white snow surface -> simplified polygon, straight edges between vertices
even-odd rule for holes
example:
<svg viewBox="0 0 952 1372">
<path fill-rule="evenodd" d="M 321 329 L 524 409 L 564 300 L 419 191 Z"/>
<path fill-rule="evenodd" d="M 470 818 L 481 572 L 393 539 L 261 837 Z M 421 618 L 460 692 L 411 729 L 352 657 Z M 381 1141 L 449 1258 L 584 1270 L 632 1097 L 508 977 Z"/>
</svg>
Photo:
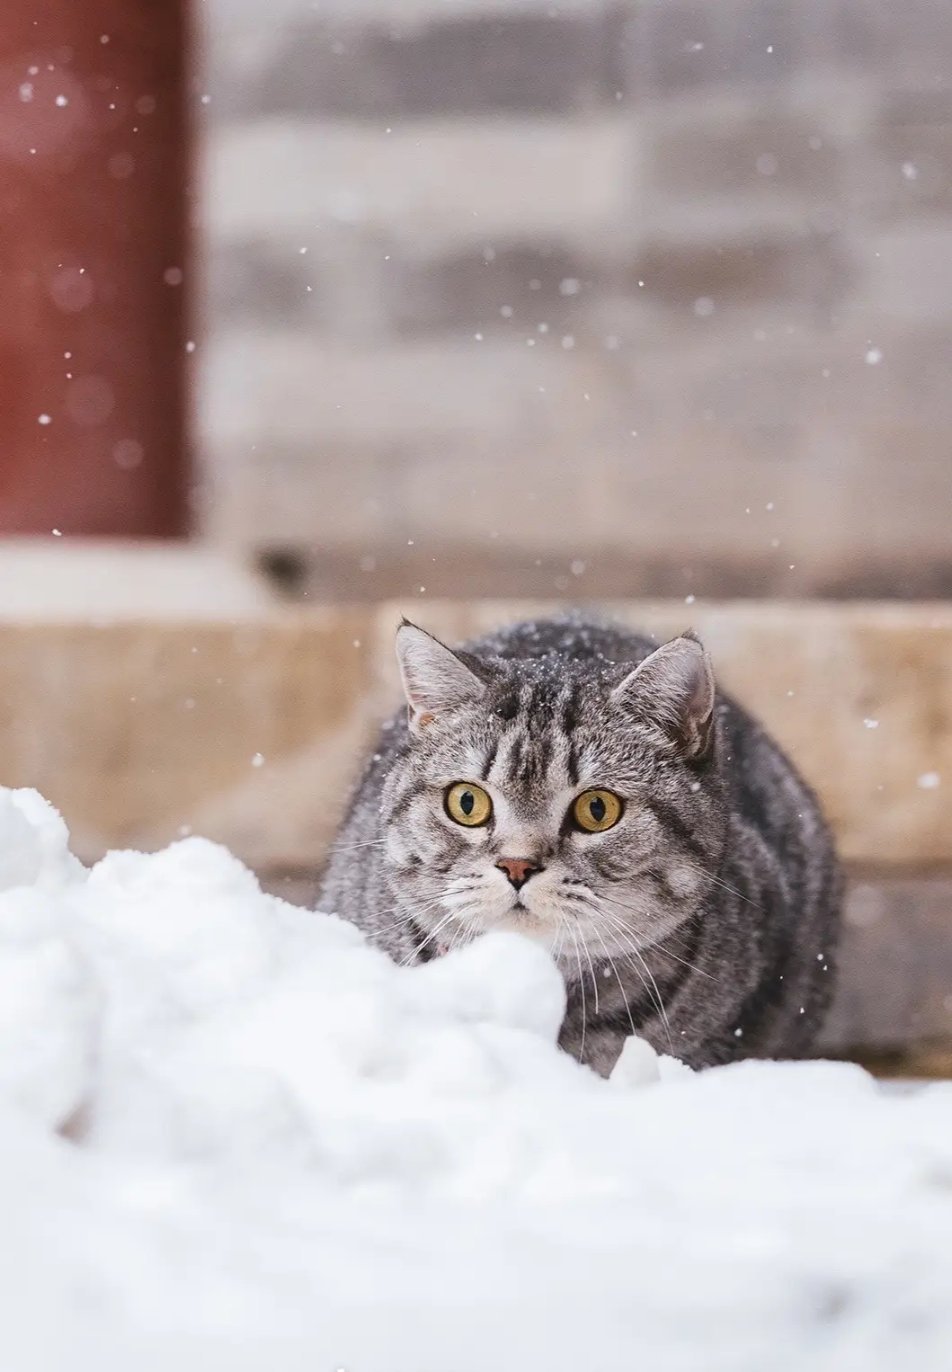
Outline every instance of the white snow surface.
<svg viewBox="0 0 952 1372">
<path fill-rule="evenodd" d="M 554 1047 L 564 999 L 560 978 L 544 951 L 512 935 L 490 937 L 421 968 L 395 968 L 346 924 L 262 894 L 253 876 L 222 848 L 191 838 L 153 856 L 118 851 L 87 871 L 69 855 L 63 820 L 33 791 L 2 791 L 0 805 L 0 1366 L 7 1372 L 214 1368 L 322 1372 L 605 1372 L 639 1367 L 750 1372 L 948 1368 L 952 1350 L 952 1085 L 890 1095 L 852 1065 L 747 1063 L 696 1074 L 633 1041 L 610 1082 L 603 1082 Z"/>
</svg>

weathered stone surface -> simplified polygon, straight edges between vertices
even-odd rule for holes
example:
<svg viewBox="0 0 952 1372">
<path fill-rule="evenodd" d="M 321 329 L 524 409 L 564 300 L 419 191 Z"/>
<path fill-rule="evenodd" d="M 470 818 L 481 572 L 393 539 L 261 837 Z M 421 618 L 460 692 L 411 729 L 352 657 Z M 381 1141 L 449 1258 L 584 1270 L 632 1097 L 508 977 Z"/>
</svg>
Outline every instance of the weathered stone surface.
<svg viewBox="0 0 952 1372">
<path fill-rule="evenodd" d="M 383 278 L 382 289 L 387 317 L 398 331 L 414 334 L 438 329 L 478 331 L 486 335 L 522 329 L 525 336 L 539 330 L 569 332 L 585 319 L 591 291 L 618 287 L 618 274 L 597 254 L 593 255 L 580 243 L 530 239 L 474 244 L 462 249 L 429 255 L 392 254 L 393 268 Z"/>
<path fill-rule="evenodd" d="M 755 215 L 758 203 L 797 199 L 814 207 L 834 197 L 842 186 L 845 148 L 840 147 L 826 104 L 791 100 L 790 105 L 764 111 L 763 102 L 750 95 L 732 92 L 715 99 L 686 103 L 656 114 L 649 125 L 646 154 L 652 183 L 663 194 L 697 201 L 697 197 L 749 198 Z"/>
<path fill-rule="evenodd" d="M 288 325 L 310 326 L 326 322 L 328 289 L 323 273 L 327 266 L 326 259 L 315 268 L 314 259 L 265 239 L 248 239 L 220 244 L 208 256 L 206 279 L 206 303 L 221 327 L 252 326 L 269 319 Z"/>
<path fill-rule="evenodd" d="M 895 878 L 872 873 L 853 877 L 847 899 L 845 925 L 836 998 L 821 1043 L 828 1051 L 847 1052 L 862 1048 L 887 1052 L 910 1045 L 952 1045 L 952 881 L 947 877 Z"/>
<path fill-rule="evenodd" d="M 333 454 L 336 444 L 363 444 L 367 457 L 431 438 L 466 437 L 476 448 L 502 442 L 510 451 L 542 434 L 558 439 L 563 450 L 580 446 L 592 433 L 592 410 L 584 394 L 591 386 L 600 401 L 611 403 L 618 390 L 610 371 L 599 377 L 586 359 L 560 346 L 558 339 L 515 328 L 505 340 L 480 339 L 469 333 L 446 343 L 422 339 L 397 350 L 381 347 L 335 347 L 325 335 L 308 344 L 291 330 L 255 335 L 234 331 L 207 345 L 203 358 L 206 438 L 221 449 L 270 441 L 272 448 L 299 444 L 317 454 Z M 260 432 L 258 415 L 268 412 L 267 433 Z M 325 456 L 323 464 L 332 478 L 335 469 Z M 367 392 L 373 390 L 374 405 L 367 404 Z M 467 475 L 464 461 L 457 474 Z"/>
<path fill-rule="evenodd" d="M 225 839 L 246 858 L 267 866 L 273 857 L 313 858 L 328 839 L 348 769 L 340 756 L 363 694 L 363 659 L 353 643 L 360 635 L 360 617 L 312 615 L 306 623 L 190 621 L 159 625 L 133 621 L 52 626 L 6 623 L 0 631 L 0 690 L 4 699 L 3 778 L 7 784 L 36 786 L 64 810 L 78 851 L 88 857 L 114 846 L 154 847 L 193 830 Z"/>
<path fill-rule="evenodd" d="M 873 132 L 875 158 L 871 159 L 868 184 L 858 189 L 863 201 L 886 218 L 900 220 L 914 215 L 940 217 L 944 223 L 952 208 L 952 94 L 944 87 L 913 92 L 905 91 L 887 98 L 878 114 Z"/>
<path fill-rule="evenodd" d="M 635 65 L 635 93 L 670 98 L 707 88 L 740 84 L 778 85 L 812 79 L 818 72 L 835 71 L 847 75 L 874 73 L 915 87 L 942 83 L 952 52 L 952 25 L 949 8 L 940 0 L 913 0 L 901 7 L 884 0 L 801 0 L 793 7 L 784 0 L 722 0 L 715 6 L 698 0 L 634 0 L 630 8 L 632 35 L 630 45 Z"/>
<path fill-rule="evenodd" d="M 467 13 L 411 24 L 333 23 L 310 15 L 288 29 L 254 82 L 224 89 L 232 111 L 281 115 L 305 113 L 380 120 L 444 113 L 479 113 L 489 108 L 509 112 L 562 112 L 613 98 L 618 79 L 613 57 L 618 26 L 616 5 L 594 0 L 587 13 L 546 11 Z"/>
<path fill-rule="evenodd" d="M 952 56 L 952 9 L 942 0 L 910 0 L 900 6 L 881 0 L 832 0 L 832 21 L 836 58 L 846 68 L 875 73 L 889 81 L 913 89 L 927 89 L 941 85 L 946 81 Z"/>
<path fill-rule="evenodd" d="M 882 318 L 905 322 L 920 322 L 945 328 L 952 305 L 952 280 L 948 266 L 952 258 L 952 225 L 947 221 L 936 225 L 908 225 L 876 235 L 870 242 L 864 272 L 868 290 Z M 936 355 L 947 367 L 951 348 L 947 332 L 944 345 L 939 341 Z"/>
<path fill-rule="evenodd" d="M 785 301 L 789 315 L 795 312 L 808 319 L 833 308 L 846 295 L 851 279 L 850 265 L 837 238 L 828 234 L 790 233 L 752 225 L 746 234 L 726 234 L 720 242 L 705 236 L 650 235 L 639 249 L 627 278 L 645 280 L 644 297 L 675 309 L 701 311 L 701 318 L 739 306 L 761 310 Z"/>
<path fill-rule="evenodd" d="M 228 238 L 268 236 L 290 239 L 289 247 L 307 246 L 321 229 L 342 227 L 405 238 L 417 244 L 490 243 L 499 235 L 580 236 L 605 230 L 625 211 L 635 133 L 627 120 L 611 112 L 577 121 L 520 118 L 456 122 L 448 120 L 370 128 L 350 123 L 262 120 L 251 123 L 227 123 L 208 132 L 203 159 L 204 224 L 213 235 Z"/>
<path fill-rule="evenodd" d="M 497 546 L 499 539 L 435 541 L 432 537 L 401 541 L 391 538 L 359 553 L 356 548 L 274 536 L 263 536 L 249 554 L 245 537 L 236 541 L 278 594 L 319 603 L 334 599 L 343 604 L 391 600 L 410 606 L 428 598 L 450 599 L 462 593 L 476 598 L 503 599 L 517 583 L 529 599 L 572 596 L 578 604 L 609 600 L 622 585 L 635 597 L 716 602 L 749 595 L 752 584 L 761 598 L 801 596 L 850 601 L 893 599 L 947 599 L 952 597 L 952 572 L 944 553 L 912 557 L 862 556 L 851 551 L 821 562 L 813 559 L 791 565 L 782 547 L 747 548 L 729 559 L 692 549 L 689 561 L 674 546 L 652 552 L 573 537 L 571 555 L 563 548 L 538 550 Z M 489 540 L 494 545 L 491 557 L 486 551 Z"/>
<path fill-rule="evenodd" d="M 682 593 L 937 595 L 947 588 L 949 483 L 946 458 L 952 438 L 947 339 L 933 326 L 883 323 L 872 336 L 856 325 L 814 342 L 749 327 L 760 316 L 756 300 L 733 300 L 731 329 L 683 304 L 676 345 L 609 349 L 597 338 L 509 320 L 505 333 L 415 337 L 400 347 L 333 344 L 326 333 L 307 343 L 293 332 L 229 332 L 203 349 L 203 428 L 211 490 L 207 527 L 233 547 L 314 549 L 316 565 L 333 552 L 346 577 L 322 583 L 323 594 L 353 599 L 349 573 L 367 557 L 395 568 L 410 539 L 427 559 L 412 580 L 377 582 L 377 595 L 422 585 L 451 596 L 486 595 L 498 589 L 561 594 L 570 586 L 536 576 L 536 558 L 565 577 L 572 562 L 602 565 L 604 578 L 592 594 L 667 588 L 656 569 L 684 569 Z M 643 307 L 665 319 L 678 308 L 672 299 Z M 436 581 L 425 573 L 436 558 Z"/>
</svg>

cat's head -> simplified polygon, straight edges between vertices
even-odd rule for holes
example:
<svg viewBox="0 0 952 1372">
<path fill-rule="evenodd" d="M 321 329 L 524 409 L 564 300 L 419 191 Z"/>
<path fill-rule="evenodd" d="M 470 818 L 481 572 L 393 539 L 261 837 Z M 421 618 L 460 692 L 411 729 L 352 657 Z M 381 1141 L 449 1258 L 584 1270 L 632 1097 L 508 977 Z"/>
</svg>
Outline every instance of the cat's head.
<svg viewBox="0 0 952 1372">
<path fill-rule="evenodd" d="M 690 635 L 672 640 L 637 664 L 566 660 L 562 655 L 514 661 L 453 650 L 406 621 L 397 632 L 397 653 L 409 710 L 408 744 L 383 789 L 384 859 L 400 918 L 413 921 L 434 954 L 492 929 L 517 929 L 550 947 L 570 979 L 596 961 L 633 955 L 673 931 L 695 912 L 711 884 L 726 825 L 718 775 L 714 679 L 703 646 Z"/>
</svg>

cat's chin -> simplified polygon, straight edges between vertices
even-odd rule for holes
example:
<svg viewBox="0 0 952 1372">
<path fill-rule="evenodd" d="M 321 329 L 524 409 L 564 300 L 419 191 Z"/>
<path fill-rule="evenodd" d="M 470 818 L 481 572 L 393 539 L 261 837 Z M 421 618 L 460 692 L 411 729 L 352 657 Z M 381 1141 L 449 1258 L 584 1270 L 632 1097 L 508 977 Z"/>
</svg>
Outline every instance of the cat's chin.
<svg viewBox="0 0 952 1372">
<path fill-rule="evenodd" d="M 542 944 L 550 950 L 555 945 L 556 929 L 552 922 L 534 913 L 527 906 L 515 905 L 508 912 L 496 916 L 487 923 L 483 932 L 497 931 L 518 933 Z"/>
<path fill-rule="evenodd" d="M 468 939 L 495 932 L 514 932 L 544 943 L 551 947 L 554 943 L 557 931 L 557 921 L 535 911 L 519 900 L 502 908 L 498 905 L 469 912 L 459 927 Z"/>
</svg>

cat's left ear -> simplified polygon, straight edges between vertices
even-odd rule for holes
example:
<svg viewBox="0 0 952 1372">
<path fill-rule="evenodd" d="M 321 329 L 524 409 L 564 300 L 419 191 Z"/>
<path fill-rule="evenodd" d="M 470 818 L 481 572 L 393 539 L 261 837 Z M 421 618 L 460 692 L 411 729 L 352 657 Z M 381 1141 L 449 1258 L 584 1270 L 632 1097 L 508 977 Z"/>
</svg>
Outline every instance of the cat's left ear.
<svg viewBox="0 0 952 1372">
<path fill-rule="evenodd" d="M 404 619 L 397 631 L 396 651 L 409 711 L 409 722 L 412 730 L 417 733 L 442 712 L 467 703 L 476 703 L 485 693 L 486 685 L 457 653 L 417 626 Z"/>
<path fill-rule="evenodd" d="M 715 682 L 710 659 L 699 640 L 692 634 L 686 634 L 661 646 L 640 664 L 613 690 L 611 699 L 624 707 L 638 718 L 659 727 L 675 745 L 681 757 L 694 762 L 701 761 L 710 751 L 714 735 Z"/>
</svg>

